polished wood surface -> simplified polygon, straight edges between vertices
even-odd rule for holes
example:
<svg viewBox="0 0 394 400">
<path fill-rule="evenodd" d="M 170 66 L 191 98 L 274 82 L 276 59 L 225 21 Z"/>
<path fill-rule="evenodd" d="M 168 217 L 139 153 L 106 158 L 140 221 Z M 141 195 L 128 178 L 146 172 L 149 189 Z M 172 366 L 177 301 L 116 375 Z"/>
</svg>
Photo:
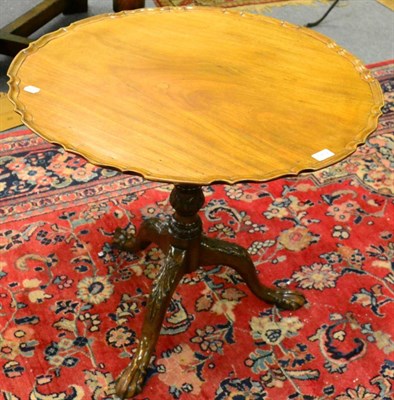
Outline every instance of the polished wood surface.
<svg viewBox="0 0 394 400">
<path fill-rule="evenodd" d="M 45 36 L 20 53 L 10 66 L 10 97 L 27 126 L 45 138 L 85 157 L 93 163 L 141 174 L 151 180 L 184 183 L 207 184 L 216 181 L 266 180 L 304 170 L 324 167 L 349 155 L 376 127 L 383 100 L 380 87 L 360 61 L 329 39 L 315 32 L 267 17 L 211 8 L 176 8 L 168 9 L 141 10 L 97 16 L 74 24 L 67 28 Z M 331 157 L 318 161 L 311 156 L 325 149 L 333 153 Z M 32 86 L 40 90 L 35 93 L 24 90 Z"/>
</svg>

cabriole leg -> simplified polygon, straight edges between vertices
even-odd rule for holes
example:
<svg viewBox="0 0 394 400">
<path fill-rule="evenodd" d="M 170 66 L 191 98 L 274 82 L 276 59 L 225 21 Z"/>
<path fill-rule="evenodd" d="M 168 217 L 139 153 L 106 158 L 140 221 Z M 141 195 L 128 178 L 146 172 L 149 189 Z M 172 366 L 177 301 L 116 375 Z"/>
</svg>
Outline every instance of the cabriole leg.
<svg viewBox="0 0 394 400">
<path fill-rule="evenodd" d="M 155 348 L 161 328 L 164 317 L 173 293 L 175 289 L 186 270 L 185 262 L 186 258 L 186 251 L 170 246 L 165 262 L 154 282 L 153 287 L 148 303 L 143 325 L 141 337 L 136 353 L 133 359 L 126 369 L 122 372 L 116 383 L 116 394 L 123 399 L 131 397 L 141 392 L 150 359 Z"/>
<path fill-rule="evenodd" d="M 236 270 L 241 276 L 250 289 L 256 296 L 265 301 L 276 305 L 281 308 L 289 310 L 295 310 L 301 307 L 305 302 L 304 296 L 299 292 L 283 289 L 268 287 L 260 283 L 253 263 L 246 249 L 238 245 L 220 240 L 203 237 L 200 248 L 199 263 L 201 266 L 222 264 L 229 266 Z"/>
</svg>

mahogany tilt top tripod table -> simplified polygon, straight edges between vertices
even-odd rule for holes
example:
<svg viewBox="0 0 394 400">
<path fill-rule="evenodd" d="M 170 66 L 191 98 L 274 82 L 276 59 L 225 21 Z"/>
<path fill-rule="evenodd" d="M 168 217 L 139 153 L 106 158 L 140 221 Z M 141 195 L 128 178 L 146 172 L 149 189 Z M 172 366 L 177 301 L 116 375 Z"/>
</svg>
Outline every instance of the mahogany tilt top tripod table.
<svg viewBox="0 0 394 400">
<path fill-rule="evenodd" d="M 250 256 L 243 247 L 204 236 L 198 212 L 205 202 L 201 186 L 216 182 L 263 181 L 307 170 L 316 170 L 342 159 L 354 151 L 376 127 L 383 100 L 379 85 L 360 61 L 329 39 L 307 29 L 266 17 L 211 8 L 173 8 L 135 11 L 103 15 L 87 19 L 45 36 L 32 44 L 15 58 L 10 68 L 10 97 L 27 126 L 46 139 L 83 156 L 93 163 L 139 174 L 150 180 L 176 183 L 169 199 L 175 211 L 168 223 L 155 219 L 144 221 L 135 237 L 129 237 L 123 229 L 117 229 L 113 245 L 124 251 L 137 252 L 155 242 L 167 256 L 153 285 L 136 355 L 117 381 L 117 394 L 124 399 L 141 391 L 148 364 L 155 347 L 166 310 L 172 295 L 183 275 L 205 265 L 224 264 L 235 269 L 258 298 L 286 309 L 296 310 L 306 302 L 302 294 L 290 290 L 267 287 L 260 283 Z"/>
</svg>

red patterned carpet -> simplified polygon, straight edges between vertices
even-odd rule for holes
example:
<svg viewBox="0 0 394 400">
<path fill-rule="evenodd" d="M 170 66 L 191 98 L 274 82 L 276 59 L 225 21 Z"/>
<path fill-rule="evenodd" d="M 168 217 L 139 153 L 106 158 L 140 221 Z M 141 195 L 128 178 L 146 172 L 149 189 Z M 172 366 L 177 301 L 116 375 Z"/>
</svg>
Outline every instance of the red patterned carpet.
<svg viewBox="0 0 394 400">
<path fill-rule="evenodd" d="M 262 281 L 279 286 L 289 285 L 303 291 L 308 301 L 306 307 L 294 312 L 282 311 L 255 298 L 233 270 L 223 266 L 202 270 L 184 278 L 173 298 L 143 392 L 136 399 L 202 399 L 215 400 L 308 399 L 394 399 L 394 192 L 394 62 L 372 66 L 372 71 L 381 83 L 387 101 L 378 129 L 351 157 L 319 172 L 262 184 L 214 185 L 205 189 L 207 200 L 201 216 L 209 235 L 237 242 L 247 248 L 255 263 Z M 154 215 L 163 217 L 170 207 L 167 200 L 171 186 L 146 182 L 141 179 L 94 167 L 83 160 L 43 141 L 27 130 L 0 136 L 0 392 L 6 400 L 71 399 L 113 399 L 113 378 L 126 366 L 136 347 L 148 293 L 163 258 L 159 250 L 151 248 L 137 257 L 112 250 L 110 246 L 112 232 L 118 225 L 135 230 L 144 218 Z"/>
</svg>

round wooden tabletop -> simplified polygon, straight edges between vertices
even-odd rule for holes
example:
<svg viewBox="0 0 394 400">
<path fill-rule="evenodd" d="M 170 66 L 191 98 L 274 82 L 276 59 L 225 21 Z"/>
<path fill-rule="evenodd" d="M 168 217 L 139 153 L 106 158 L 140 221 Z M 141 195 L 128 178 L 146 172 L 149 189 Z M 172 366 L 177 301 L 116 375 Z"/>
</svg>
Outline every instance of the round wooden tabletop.
<svg viewBox="0 0 394 400">
<path fill-rule="evenodd" d="M 9 96 L 26 125 L 47 140 L 85 157 L 92 163 L 140 174 L 151 180 L 181 183 L 208 184 L 217 181 L 232 183 L 245 180 L 262 181 L 302 171 L 319 169 L 342 159 L 354 151 L 376 127 L 383 99 L 379 85 L 359 60 L 329 39 L 311 30 L 262 16 L 212 8 L 174 8 L 170 9 L 149 9 L 96 16 L 44 36 L 19 53 L 9 69 L 10 87 Z"/>
</svg>

